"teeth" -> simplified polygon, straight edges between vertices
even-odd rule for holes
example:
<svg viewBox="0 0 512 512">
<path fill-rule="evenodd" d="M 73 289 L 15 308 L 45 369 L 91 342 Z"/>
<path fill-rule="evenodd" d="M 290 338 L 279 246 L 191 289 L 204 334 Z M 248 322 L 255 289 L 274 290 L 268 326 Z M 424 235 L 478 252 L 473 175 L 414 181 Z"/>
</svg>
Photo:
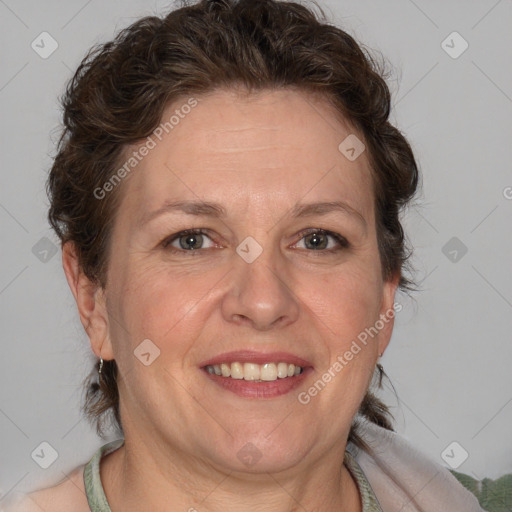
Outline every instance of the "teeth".
<svg viewBox="0 0 512 512">
<path fill-rule="evenodd" d="M 281 363 L 283 362 L 277 364 L 277 374 L 278 378 L 284 378 L 288 376 L 288 365 L 285 363 Z"/>
<path fill-rule="evenodd" d="M 260 382 L 267 381 L 273 381 L 284 378 L 296 376 L 302 373 L 303 368 L 290 363 L 280 362 L 276 363 L 272 362 L 261 365 L 248 362 L 242 363 L 234 362 L 232 363 L 223 363 L 219 365 L 210 365 L 206 366 L 206 370 L 211 374 L 239 380 L 254 381 Z"/>
<path fill-rule="evenodd" d="M 231 366 L 227 364 L 220 364 L 222 376 L 226 377 L 230 377 L 231 375 Z"/>
<path fill-rule="evenodd" d="M 244 372 L 243 367 L 241 363 L 236 362 L 231 364 L 231 378 L 236 379 L 243 379 L 244 377 Z"/>
<path fill-rule="evenodd" d="M 273 381 L 277 380 L 278 377 L 277 368 L 276 364 L 272 363 L 268 363 L 261 366 L 261 374 L 260 379 L 263 381 Z M 300 372 L 300 367 L 297 367 L 299 370 Z"/>
</svg>

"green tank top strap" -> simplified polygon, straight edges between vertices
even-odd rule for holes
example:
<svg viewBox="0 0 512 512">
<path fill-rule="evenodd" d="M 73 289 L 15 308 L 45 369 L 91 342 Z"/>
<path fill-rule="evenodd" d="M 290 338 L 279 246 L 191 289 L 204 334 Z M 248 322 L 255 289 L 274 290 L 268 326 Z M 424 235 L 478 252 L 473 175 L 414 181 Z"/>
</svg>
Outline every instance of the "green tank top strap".
<svg viewBox="0 0 512 512">
<path fill-rule="evenodd" d="M 104 445 L 97 450 L 91 459 L 84 468 L 84 482 L 86 495 L 91 512 L 111 512 L 102 484 L 100 474 L 100 462 L 101 458 L 121 447 L 124 443 L 124 439 L 119 439 Z"/>
<path fill-rule="evenodd" d="M 344 462 L 347 467 L 356 481 L 362 500 L 362 512 L 383 512 L 376 496 L 362 469 L 353 455 L 347 450 L 345 453 Z"/>
</svg>

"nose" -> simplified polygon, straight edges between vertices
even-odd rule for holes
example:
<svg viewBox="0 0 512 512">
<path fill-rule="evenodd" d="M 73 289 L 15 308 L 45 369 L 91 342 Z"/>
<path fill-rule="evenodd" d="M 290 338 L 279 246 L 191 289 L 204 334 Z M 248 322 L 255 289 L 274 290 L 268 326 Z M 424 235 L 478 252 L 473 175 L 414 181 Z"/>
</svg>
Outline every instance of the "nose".
<svg viewBox="0 0 512 512">
<path fill-rule="evenodd" d="M 222 313 L 225 320 L 231 323 L 242 325 L 246 324 L 257 330 L 265 331 L 274 328 L 282 328 L 295 322 L 299 316 L 300 304 L 292 289 L 292 283 L 282 261 L 278 261 L 275 251 L 263 250 L 262 254 L 252 263 L 248 263 L 237 255 L 231 274 L 231 286 L 226 292 L 222 302 Z"/>
</svg>

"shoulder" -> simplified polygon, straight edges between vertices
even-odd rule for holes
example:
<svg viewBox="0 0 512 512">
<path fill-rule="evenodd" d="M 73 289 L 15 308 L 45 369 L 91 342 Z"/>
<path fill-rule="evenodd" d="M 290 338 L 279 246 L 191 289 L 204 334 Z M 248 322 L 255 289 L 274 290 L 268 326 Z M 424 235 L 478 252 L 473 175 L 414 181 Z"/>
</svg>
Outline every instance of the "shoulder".
<svg viewBox="0 0 512 512">
<path fill-rule="evenodd" d="M 90 512 L 85 492 L 83 475 L 84 469 L 84 464 L 73 470 L 70 474 L 58 483 L 53 486 L 23 494 L 21 493 L 15 493 L 11 498 L 5 507 L 0 508 L 2 512 L 68 512 L 71 510 L 74 512 Z"/>
<path fill-rule="evenodd" d="M 361 422 L 361 428 L 364 439 L 371 449 L 371 453 L 359 449 L 353 446 L 349 447 L 356 459 L 384 510 L 392 510 L 398 506 L 397 511 L 404 503 L 408 503 L 411 511 L 438 510 L 449 510 L 453 512 L 482 512 L 481 508 L 476 497 L 453 476 L 448 469 L 419 450 L 403 436 L 368 422 Z"/>
</svg>

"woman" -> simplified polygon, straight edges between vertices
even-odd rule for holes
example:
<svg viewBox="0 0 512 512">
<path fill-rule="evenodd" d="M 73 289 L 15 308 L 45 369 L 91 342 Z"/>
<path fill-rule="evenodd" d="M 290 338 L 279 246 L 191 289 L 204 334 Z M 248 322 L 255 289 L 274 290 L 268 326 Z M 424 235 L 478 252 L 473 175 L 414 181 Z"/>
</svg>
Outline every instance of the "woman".
<svg viewBox="0 0 512 512">
<path fill-rule="evenodd" d="M 348 34 L 317 19 L 307 8 L 287 1 L 205 1 L 172 12 L 165 18 L 143 18 L 125 30 L 114 41 L 90 52 L 75 74 L 64 101 L 64 131 L 48 183 L 51 224 L 62 241 L 64 270 L 98 365 L 84 408 L 101 433 L 105 415 L 111 414 L 122 438 L 101 448 L 88 463 L 58 485 L 30 494 L 16 510 L 131 511 L 327 510 L 364 511 L 479 511 L 478 502 L 447 470 L 427 459 L 393 433 L 386 407 L 369 391 L 373 376 L 383 377 L 378 360 L 390 341 L 394 316 L 401 306 L 395 299 L 396 290 L 412 286 L 403 273 L 407 255 L 399 213 L 415 193 L 419 174 L 408 142 L 389 122 L 389 90 L 371 59 Z"/>
</svg>

